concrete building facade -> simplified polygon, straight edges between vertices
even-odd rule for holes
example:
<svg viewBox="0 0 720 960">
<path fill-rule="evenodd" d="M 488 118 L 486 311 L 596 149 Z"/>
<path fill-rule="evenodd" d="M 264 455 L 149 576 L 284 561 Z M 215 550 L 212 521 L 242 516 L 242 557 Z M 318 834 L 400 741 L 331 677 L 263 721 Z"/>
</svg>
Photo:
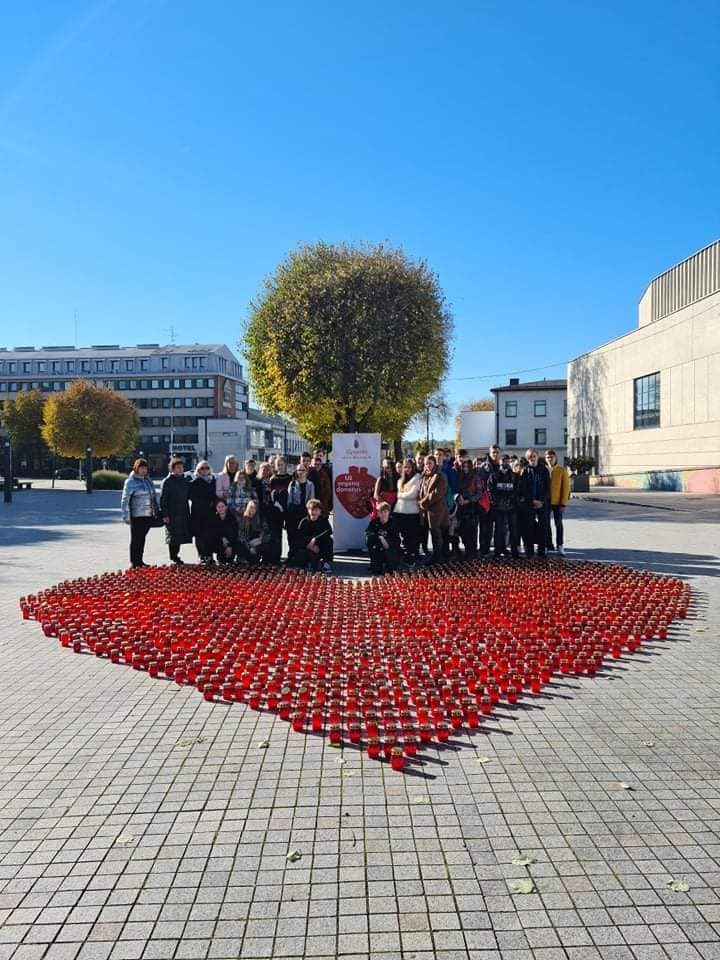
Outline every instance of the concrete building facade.
<svg viewBox="0 0 720 960">
<path fill-rule="evenodd" d="M 240 361 L 225 344 L 164 345 L 149 343 L 126 347 L 115 345 L 97 345 L 85 348 L 63 346 L 0 348 L 0 401 L 15 398 L 20 391 L 35 389 L 48 393 L 63 392 L 75 379 L 84 379 L 96 385 L 116 390 L 132 402 L 137 410 L 141 426 L 138 448 L 148 460 L 155 475 L 164 473 L 171 453 L 182 455 L 190 466 L 217 446 L 217 456 L 213 455 L 212 465 L 219 470 L 225 455 L 217 457 L 233 440 L 231 452 L 241 457 L 264 455 L 284 442 L 290 454 L 301 443 L 293 424 L 253 409 L 249 420 L 248 386 Z M 263 445 L 253 443 L 260 435 L 251 431 L 262 431 Z M 118 463 L 126 468 L 132 456 Z"/>
<path fill-rule="evenodd" d="M 551 447 L 556 451 L 559 463 L 563 463 L 566 451 L 567 382 L 563 379 L 534 381 L 522 383 L 516 378 L 511 378 L 507 385 L 490 389 L 495 398 L 495 441 L 505 453 L 523 455 L 528 448 L 537 448 L 540 453 Z"/>
<path fill-rule="evenodd" d="M 658 276 L 649 284 L 638 305 L 638 328 L 570 362 L 568 375 L 569 431 L 571 453 L 594 455 L 599 482 L 644 488 L 720 493 L 720 241 L 716 241 Z"/>
</svg>

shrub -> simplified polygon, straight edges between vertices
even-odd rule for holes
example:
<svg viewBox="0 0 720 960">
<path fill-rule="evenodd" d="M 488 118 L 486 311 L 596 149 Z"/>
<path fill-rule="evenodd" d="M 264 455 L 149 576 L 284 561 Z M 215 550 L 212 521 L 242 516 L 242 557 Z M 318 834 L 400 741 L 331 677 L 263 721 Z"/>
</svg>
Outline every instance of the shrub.
<svg viewBox="0 0 720 960">
<path fill-rule="evenodd" d="M 118 471 L 107 470 L 97 470 L 92 473 L 93 488 L 100 490 L 122 490 L 127 475 Z"/>
</svg>

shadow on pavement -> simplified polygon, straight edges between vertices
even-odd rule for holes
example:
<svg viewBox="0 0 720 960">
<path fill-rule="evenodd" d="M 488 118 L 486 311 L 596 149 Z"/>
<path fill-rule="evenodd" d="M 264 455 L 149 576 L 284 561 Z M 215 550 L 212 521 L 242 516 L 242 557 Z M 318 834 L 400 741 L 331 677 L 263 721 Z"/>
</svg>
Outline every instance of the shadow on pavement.
<svg viewBox="0 0 720 960">
<path fill-rule="evenodd" d="M 680 577 L 691 576 L 704 576 L 715 577 L 720 576 L 720 558 L 711 554 L 694 554 L 641 550 L 630 550 L 619 548 L 590 548 L 577 550 L 567 549 L 566 554 L 569 559 L 577 559 L 616 563 L 643 570 Z"/>
</svg>

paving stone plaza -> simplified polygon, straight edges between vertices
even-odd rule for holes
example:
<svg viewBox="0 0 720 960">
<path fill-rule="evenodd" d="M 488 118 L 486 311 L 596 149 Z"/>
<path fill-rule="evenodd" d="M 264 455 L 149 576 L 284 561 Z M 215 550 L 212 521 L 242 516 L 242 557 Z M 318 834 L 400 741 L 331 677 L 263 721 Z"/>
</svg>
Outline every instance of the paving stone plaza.
<svg viewBox="0 0 720 960">
<path fill-rule="evenodd" d="M 62 489 L 16 493 L 12 504 L 0 504 L 0 660 L 4 674 L 0 750 L 0 960 L 134 960 L 138 958 L 372 958 L 376 960 L 662 960 L 720 959 L 720 499 L 601 490 L 571 502 L 567 523 L 568 559 L 614 561 L 688 579 L 694 590 L 692 613 L 664 642 L 650 642 L 592 678 L 560 677 L 539 696 L 497 711 L 479 734 L 454 737 L 450 746 L 427 754 L 420 775 L 398 775 L 359 752 L 346 752 L 344 765 L 324 738 L 294 734 L 286 723 L 236 704 L 206 703 L 196 691 L 88 656 L 74 656 L 19 615 L 18 598 L 66 579 L 127 566 L 127 528 L 119 521 L 119 493 L 79 493 L 71 481 Z M 160 531 L 151 531 L 146 561 L 164 564 L 167 555 Z M 513 881 L 530 879 L 533 892 L 515 893 Z M 341 573 L 362 571 L 348 563 Z"/>
</svg>

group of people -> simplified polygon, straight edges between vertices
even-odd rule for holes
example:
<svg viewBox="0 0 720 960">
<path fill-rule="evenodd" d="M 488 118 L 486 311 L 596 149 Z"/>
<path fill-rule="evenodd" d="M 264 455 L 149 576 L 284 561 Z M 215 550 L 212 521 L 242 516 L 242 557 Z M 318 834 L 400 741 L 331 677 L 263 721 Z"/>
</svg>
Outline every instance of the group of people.
<svg viewBox="0 0 720 960">
<path fill-rule="evenodd" d="M 384 460 L 368 508 L 371 516 L 365 535 L 373 575 L 420 563 L 435 563 L 451 559 L 519 557 L 522 544 L 525 557 L 544 556 L 548 550 L 564 554 L 563 514 L 570 498 L 569 475 L 550 448 L 542 458 L 534 448 L 523 457 L 505 455 L 493 444 L 484 458 L 471 459 L 463 449 L 456 456 L 442 448 L 400 461 Z M 124 520 L 131 526 L 130 560 L 132 567 L 142 567 L 147 532 L 154 526 L 164 527 L 171 561 L 181 565 L 180 548 L 194 540 L 201 563 L 280 564 L 285 536 L 288 548 L 287 563 L 328 573 L 333 559 L 333 536 L 329 518 L 332 508 L 332 472 L 321 450 L 303 453 L 292 474 L 283 456 L 275 456 L 260 464 L 229 455 L 216 476 L 207 460 L 200 460 L 191 474 L 186 471 L 183 459 L 173 458 L 158 497 L 145 459 L 137 459 L 123 489 L 121 505 Z"/>
<path fill-rule="evenodd" d="M 411 457 L 401 462 L 383 461 L 381 474 L 375 486 L 372 517 L 365 534 L 373 573 L 392 571 L 404 563 L 414 566 L 423 552 L 431 563 L 456 558 L 520 557 L 521 543 L 526 557 L 545 556 L 549 550 L 564 554 L 563 514 L 570 498 L 570 477 L 551 448 L 542 458 L 536 449 L 528 449 L 524 457 L 502 455 L 498 445 L 492 445 L 484 458 L 471 459 L 463 449 L 455 456 L 447 449 L 436 449 L 433 454 Z"/>
<path fill-rule="evenodd" d="M 284 532 L 289 546 L 287 559 L 289 563 L 329 572 L 333 556 L 332 530 L 328 518 L 332 505 L 332 477 L 322 451 L 303 453 L 292 475 L 283 456 L 275 456 L 257 466 L 255 459 L 247 459 L 241 467 L 238 457 L 226 456 L 222 471 L 216 476 L 207 460 L 200 460 L 192 473 L 186 473 L 184 460 L 176 457 L 171 460 L 168 476 L 162 481 L 159 498 L 148 475 L 149 467 L 146 459 L 137 459 L 123 489 L 121 507 L 124 521 L 130 525 L 130 562 L 132 567 L 142 567 L 147 532 L 154 526 L 164 526 L 171 561 L 181 565 L 180 548 L 194 540 L 199 560 L 204 563 L 281 563 Z"/>
</svg>

